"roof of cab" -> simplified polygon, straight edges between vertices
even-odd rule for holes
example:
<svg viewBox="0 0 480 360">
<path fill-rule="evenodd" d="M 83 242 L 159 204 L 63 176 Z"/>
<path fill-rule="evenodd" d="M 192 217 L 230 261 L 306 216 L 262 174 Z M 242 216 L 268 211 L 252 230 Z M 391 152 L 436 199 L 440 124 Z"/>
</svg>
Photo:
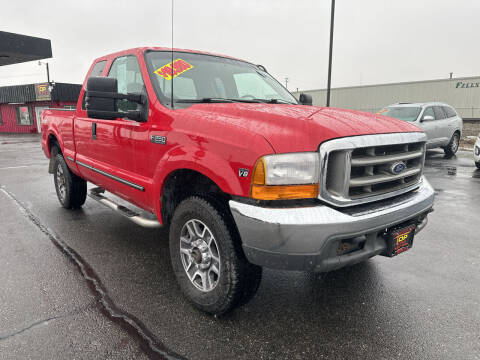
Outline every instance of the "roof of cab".
<svg viewBox="0 0 480 360">
<path fill-rule="evenodd" d="M 166 51 L 171 52 L 172 48 L 166 47 L 138 47 L 134 48 L 128 49 L 105 55 L 94 60 L 96 62 L 110 58 L 134 53 L 141 54 L 145 53 L 147 51 Z M 221 54 L 214 53 L 210 52 L 187 49 L 173 48 L 173 51 L 176 52 L 183 52 L 199 54 L 214 56 L 237 60 L 249 63 L 248 61 L 230 56 Z"/>
</svg>

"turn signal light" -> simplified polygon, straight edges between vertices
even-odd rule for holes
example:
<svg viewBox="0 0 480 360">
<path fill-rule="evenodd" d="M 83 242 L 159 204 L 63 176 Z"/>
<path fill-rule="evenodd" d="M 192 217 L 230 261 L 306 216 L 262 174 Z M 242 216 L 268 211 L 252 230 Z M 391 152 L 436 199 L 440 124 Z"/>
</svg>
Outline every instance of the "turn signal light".
<svg viewBox="0 0 480 360">
<path fill-rule="evenodd" d="M 266 179 L 265 166 L 265 162 L 263 158 L 262 158 L 257 161 L 257 162 L 254 168 L 254 171 L 252 179 L 252 183 L 255 185 L 265 185 Z"/>
<path fill-rule="evenodd" d="M 276 200 L 297 199 L 316 198 L 318 195 L 318 184 L 296 185 L 257 185 L 253 184 L 251 188 L 251 197 L 258 200 Z"/>
</svg>

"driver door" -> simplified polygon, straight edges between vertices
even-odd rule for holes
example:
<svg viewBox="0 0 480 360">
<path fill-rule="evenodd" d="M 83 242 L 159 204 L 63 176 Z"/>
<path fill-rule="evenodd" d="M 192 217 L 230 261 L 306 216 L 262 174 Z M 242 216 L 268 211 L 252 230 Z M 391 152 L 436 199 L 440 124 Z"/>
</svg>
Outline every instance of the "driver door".
<svg viewBox="0 0 480 360">
<path fill-rule="evenodd" d="M 84 130 L 88 141 L 77 146 L 78 155 L 77 160 L 80 170 L 85 177 L 96 184 L 138 205 L 143 205 L 145 185 L 145 181 L 138 176 L 136 172 L 135 141 L 135 133 L 141 123 L 124 118 L 119 118 L 111 120 L 103 119 L 93 119 L 86 117 L 77 119 L 77 126 L 84 122 L 84 127 L 78 127 L 78 133 Z M 107 76 L 118 79 L 118 92 L 126 94 L 128 92 L 142 92 L 144 84 L 137 57 L 133 55 L 119 56 L 113 61 Z M 126 100 L 119 100 L 118 105 L 119 110 L 123 111 L 136 109 L 137 104 Z"/>
</svg>

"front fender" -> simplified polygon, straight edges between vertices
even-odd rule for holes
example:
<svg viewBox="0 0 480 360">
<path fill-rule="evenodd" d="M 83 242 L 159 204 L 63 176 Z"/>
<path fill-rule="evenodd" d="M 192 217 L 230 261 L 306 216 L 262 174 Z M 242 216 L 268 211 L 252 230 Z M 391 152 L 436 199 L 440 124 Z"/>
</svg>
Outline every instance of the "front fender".
<svg viewBox="0 0 480 360">
<path fill-rule="evenodd" d="M 224 192 L 231 195 L 245 196 L 249 196 L 251 171 L 257 158 L 251 150 L 244 149 L 231 153 L 227 156 L 221 156 L 215 152 L 204 149 L 188 146 L 180 145 L 169 150 L 158 163 L 154 174 L 153 183 L 153 194 L 159 194 L 155 203 L 156 214 L 161 220 L 161 197 L 166 179 L 173 171 L 186 169 L 195 171 L 205 176 L 211 180 Z M 248 176 L 240 176 L 239 171 L 240 168 L 248 170 Z"/>
</svg>

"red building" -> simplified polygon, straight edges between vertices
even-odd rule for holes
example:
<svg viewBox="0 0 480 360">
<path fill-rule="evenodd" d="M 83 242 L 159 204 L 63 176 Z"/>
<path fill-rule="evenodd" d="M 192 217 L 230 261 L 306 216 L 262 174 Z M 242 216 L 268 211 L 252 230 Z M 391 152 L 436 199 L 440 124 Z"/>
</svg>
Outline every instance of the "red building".
<svg viewBox="0 0 480 360">
<path fill-rule="evenodd" d="M 40 132 L 40 117 L 43 110 L 47 108 L 71 108 L 76 106 L 77 101 L 81 87 L 79 84 L 60 83 L 56 83 L 50 90 L 47 82 L 42 84 L 34 84 L 10 86 L 0 87 L 0 133 L 35 133 Z"/>
</svg>

